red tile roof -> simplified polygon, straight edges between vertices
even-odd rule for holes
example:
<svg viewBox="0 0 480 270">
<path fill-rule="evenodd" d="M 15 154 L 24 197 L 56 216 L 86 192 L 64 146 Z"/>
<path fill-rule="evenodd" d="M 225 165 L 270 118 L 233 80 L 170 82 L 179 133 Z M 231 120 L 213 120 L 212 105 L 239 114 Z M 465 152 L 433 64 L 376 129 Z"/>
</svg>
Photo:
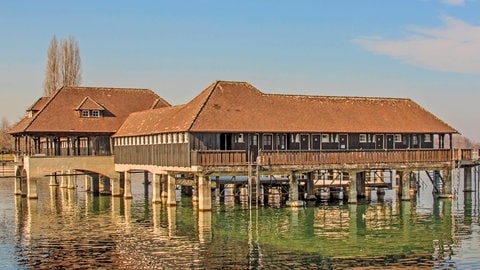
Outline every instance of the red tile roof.
<svg viewBox="0 0 480 270">
<path fill-rule="evenodd" d="M 351 133 L 457 133 L 456 130 L 411 100 L 402 98 L 345 97 L 294 95 L 264 94 L 248 83 L 219 81 L 212 84 L 187 104 L 183 105 L 132 114 L 114 136 L 122 136 L 143 135 L 170 132 L 308 132 Z"/>
<path fill-rule="evenodd" d="M 83 87 L 69 87 L 62 88 L 56 92 L 33 118 L 29 119 L 23 119 L 8 132 L 12 134 L 23 133 L 113 133 L 117 131 L 120 126 L 125 120 L 130 113 L 155 108 L 170 106 L 170 104 L 161 98 L 151 90 L 145 89 L 115 88 Z M 79 108 L 97 109 L 100 108 L 104 109 L 103 117 L 80 117 Z"/>
</svg>

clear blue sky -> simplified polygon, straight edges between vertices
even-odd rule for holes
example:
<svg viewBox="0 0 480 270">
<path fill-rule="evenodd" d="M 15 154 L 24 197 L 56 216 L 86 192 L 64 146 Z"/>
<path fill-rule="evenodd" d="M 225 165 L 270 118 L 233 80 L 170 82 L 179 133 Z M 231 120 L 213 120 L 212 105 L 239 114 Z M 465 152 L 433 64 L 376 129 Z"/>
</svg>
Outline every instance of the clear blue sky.
<svg viewBox="0 0 480 270">
<path fill-rule="evenodd" d="M 195 1 L 17 1 L 4 1 L 0 10 L 0 116 L 14 122 L 23 117 L 26 108 L 41 95 L 49 44 L 54 33 L 59 40 L 70 35 L 75 36 L 81 51 L 83 76 L 82 85 L 149 88 L 173 104 L 186 103 L 215 80 L 247 81 L 266 93 L 398 97 L 411 98 L 473 140 L 480 141 L 479 115 L 480 89 L 480 0 L 418 0 L 384 1 L 373 0 L 297 1 L 268 0 L 258 1 L 199 0 Z"/>
</svg>

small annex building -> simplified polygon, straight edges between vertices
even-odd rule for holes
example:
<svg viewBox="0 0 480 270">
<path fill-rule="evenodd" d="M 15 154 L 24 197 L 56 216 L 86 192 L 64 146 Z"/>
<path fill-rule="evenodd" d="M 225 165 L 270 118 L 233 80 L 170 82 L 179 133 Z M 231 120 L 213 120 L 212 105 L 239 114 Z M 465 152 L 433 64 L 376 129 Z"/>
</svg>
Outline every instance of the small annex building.
<svg viewBox="0 0 480 270">
<path fill-rule="evenodd" d="M 145 89 L 114 88 L 67 86 L 61 88 L 51 97 L 43 97 L 37 100 L 27 111 L 27 115 L 8 131 L 15 139 L 15 150 L 28 155 L 44 155 L 49 156 L 72 155 L 112 155 L 110 140 L 112 136 L 119 128 L 128 116 L 134 112 L 169 106 L 171 105 L 151 90 Z"/>
</svg>

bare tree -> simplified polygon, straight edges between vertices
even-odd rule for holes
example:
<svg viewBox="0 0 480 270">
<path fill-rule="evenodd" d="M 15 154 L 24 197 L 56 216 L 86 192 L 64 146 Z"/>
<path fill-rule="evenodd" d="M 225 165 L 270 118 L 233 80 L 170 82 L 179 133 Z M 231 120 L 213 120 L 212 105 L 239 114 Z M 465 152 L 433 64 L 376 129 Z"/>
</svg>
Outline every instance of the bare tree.
<svg viewBox="0 0 480 270">
<path fill-rule="evenodd" d="M 6 118 L 2 118 L 1 122 L 0 123 L 0 150 L 3 151 L 10 151 L 12 148 L 12 139 L 11 135 L 7 133 L 11 126 Z"/>
<path fill-rule="evenodd" d="M 55 92 L 60 86 L 60 69 L 59 65 L 60 63 L 60 59 L 58 53 L 59 53 L 57 40 L 55 34 L 52 38 L 50 45 L 48 49 L 48 56 L 46 72 L 44 84 L 44 96 L 52 96 Z"/>
<path fill-rule="evenodd" d="M 55 34 L 50 44 L 48 51 L 48 56 L 46 74 L 44 85 L 44 96 L 52 96 L 61 86 L 73 86 L 80 85 L 81 81 L 81 64 L 80 51 L 76 40 L 71 35 L 68 39 L 63 39 L 59 47 Z"/>
<path fill-rule="evenodd" d="M 63 39 L 61 47 L 61 59 L 62 83 L 63 86 L 73 86 L 80 85 L 81 81 L 81 64 L 80 51 L 77 42 L 71 35 L 68 39 Z"/>
</svg>

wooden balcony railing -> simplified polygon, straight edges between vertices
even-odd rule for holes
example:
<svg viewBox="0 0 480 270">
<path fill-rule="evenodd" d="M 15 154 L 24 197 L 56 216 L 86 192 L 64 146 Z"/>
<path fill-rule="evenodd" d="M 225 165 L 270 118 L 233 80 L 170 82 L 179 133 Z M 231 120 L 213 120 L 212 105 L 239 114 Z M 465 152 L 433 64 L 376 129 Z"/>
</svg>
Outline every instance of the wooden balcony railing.
<svg viewBox="0 0 480 270">
<path fill-rule="evenodd" d="M 408 150 L 390 150 L 342 151 L 263 151 L 259 152 L 257 161 L 262 165 L 318 165 L 341 164 L 363 164 L 386 163 L 441 162 L 448 162 L 452 160 L 452 155 L 450 149 L 413 149 Z M 247 155 L 246 151 L 229 150 L 204 150 L 200 151 L 192 151 L 192 166 L 224 166 L 247 165 Z M 454 151 L 454 158 L 468 158 L 472 156 L 471 152 L 463 150 L 464 151 Z"/>
<path fill-rule="evenodd" d="M 265 165 L 317 165 L 340 164 L 357 164 L 392 163 L 430 162 L 446 162 L 451 161 L 451 153 L 449 149 L 430 149 L 428 150 L 412 150 L 366 151 L 318 152 L 320 151 L 284 151 L 280 152 L 274 151 L 263 151 L 259 154 L 260 164 Z"/>
<path fill-rule="evenodd" d="M 203 150 L 199 151 L 191 151 L 191 162 L 192 166 L 224 166 L 245 165 L 247 164 L 246 151 L 226 150 Z"/>
</svg>

